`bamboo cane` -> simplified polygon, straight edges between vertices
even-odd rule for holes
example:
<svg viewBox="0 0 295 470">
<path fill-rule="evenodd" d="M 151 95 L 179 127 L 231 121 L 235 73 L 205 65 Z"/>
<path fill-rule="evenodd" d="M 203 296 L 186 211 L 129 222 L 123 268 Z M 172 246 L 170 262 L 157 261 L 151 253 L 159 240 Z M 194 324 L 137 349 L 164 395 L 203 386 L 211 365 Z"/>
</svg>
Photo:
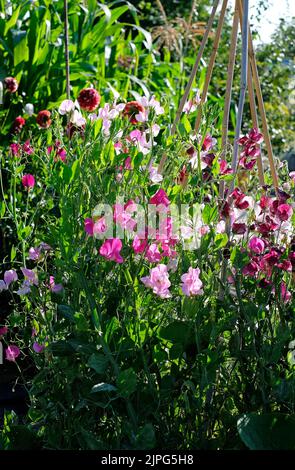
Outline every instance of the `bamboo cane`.
<svg viewBox="0 0 295 470">
<path fill-rule="evenodd" d="M 251 72 L 250 64 L 249 63 L 248 72 L 248 78 L 247 76 L 248 84 L 248 89 L 249 99 L 250 109 L 253 127 L 257 128 L 257 130 L 259 126 L 258 123 L 258 119 L 256 107 L 255 96 L 252 77 Z M 258 175 L 260 184 L 262 187 L 265 185 L 264 174 L 263 165 L 262 161 L 261 152 L 257 158 Z M 261 145 L 260 148 L 261 150 Z"/>
<path fill-rule="evenodd" d="M 265 108 L 264 106 L 261 88 L 258 72 L 255 53 L 250 26 L 248 26 L 249 30 L 249 56 L 253 80 L 257 98 L 259 112 L 261 117 L 262 127 L 265 143 L 267 150 L 269 163 L 273 181 L 274 187 L 277 192 L 279 186 L 277 173 L 276 171 L 272 148 L 271 142 L 269 134 L 266 116 Z M 239 0 L 239 9 L 241 16 L 243 16 L 241 0 Z"/>
<path fill-rule="evenodd" d="M 230 108 L 231 99 L 232 91 L 232 87 L 234 72 L 234 68 L 236 53 L 237 40 L 239 19 L 238 0 L 235 1 L 235 7 L 231 37 L 230 46 L 228 67 L 227 74 L 227 78 L 225 98 L 223 119 L 222 126 L 222 148 L 224 153 L 227 145 L 228 135 L 228 128 Z M 219 196 L 222 200 L 224 198 L 225 182 L 221 181 L 219 189 Z"/>
<path fill-rule="evenodd" d="M 66 93 L 67 99 L 70 99 L 70 75 L 69 54 L 69 45 L 68 24 L 68 5 L 67 0 L 64 0 L 64 27 L 65 47 L 65 54 L 66 74 Z"/>
<path fill-rule="evenodd" d="M 228 0 L 223 0 L 223 2 L 221 10 L 218 24 L 214 40 L 213 47 L 207 70 L 204 86 L 201 97 L 201 105 L 205 103 L 207 96 L 210 80 L 211 82 L 212 73 L 215 62 L 218 49 L 225 15 L 228 2 Z M 195 124 L 195 131 L 198 132 L 200 125 L 202 113 L 201 106 L 199 106 Z"/>
<path fill-rule="evenodd" d="M 238 141 L 240 137 L 244 105 L 247 86 L 248 57 L 248 37 L 249 30 L 248 26 L 249 4 L 249 0 L 244 0 L 243 5 L 242 30 L 242 60 L 241 73 L 240 88 L 240 92 L 237 117 L 235 133 L 234 146 L 232 161 L 232 166 L 234 176 L 230 186 L 233 190 L 238 164 Z"/>
<path fill-rule="evenodd" d="M 180 101 L 176 114 L 174 121 L 171 128 L 170 134 L 174 135 L 183 110 L 184 105 L 187 100 L 190 91 L 197 72 L 200 61 L 212 27 L 219 1 L 220 0 L 215 0 L 210 16 L 205 33 L 204 34 L 198 53 L 195 63 L 191 72 L 191 74 L 183 95 Z M 158 171 L 160 174 L 162 171 L 165 163 L 167 159 L 167 155 L 163 154 L 162 158 L 159 164 Z"/>
</svg>

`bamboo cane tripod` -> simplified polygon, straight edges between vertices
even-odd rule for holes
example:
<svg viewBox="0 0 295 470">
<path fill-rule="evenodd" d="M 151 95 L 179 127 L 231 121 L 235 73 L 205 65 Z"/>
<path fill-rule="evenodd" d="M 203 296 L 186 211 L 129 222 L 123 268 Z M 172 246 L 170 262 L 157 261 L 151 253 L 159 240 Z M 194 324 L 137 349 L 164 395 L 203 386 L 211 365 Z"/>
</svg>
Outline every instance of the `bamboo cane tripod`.
<svg viewBox="0 0 295 470">
<path fill-rule="evenodd" d="M 274 188 L 277 193 L 279 185 L 277 173 L 270 139 L 257 66 L 251 31 L 248 18 L 249 8 L 249 0 L 235 0 L 235 6 L 231 36 L 227 74 L 227 78 L 222 126 L 222 150 L 226 148 L 228 140 L 228 129 L 234 70 L 239 24 L 242 34 L 242 60 L 240 93 L 234 142 L 234 147 L 232 159 L 232 166 L 234 177 L 231 184 L 233 188 L 238 165 L 238 140 L 240 136 L 243 111 L 244 107 L 246 90 L 248 90 L 250 109 L 253 127 L 258 128 L 258 117 L 256 105 L 256 99 L 261 120 L 262 130 Z M 191 90 L 216 14 L 220 0 L 214 0 L 212 9 L 204 36 L 200 45 L 198 53 L 186 87 L 178 107 L 174 121 L 171 128 L 171 135 L 175 134 L 183 109 Z M 221 10 L 206 74 L 205 81 L 201 97 L 201 105 L 206 102 L 209 85 L 211 80 L 223 27 L 225 14 L 228 7 L 228 0 L 223 0 Z M 261 154 L 257 158 L 258 175 L 260 187 L 265 185 L 263 164 Z M 202 111 L 200 106 L 197 113 L 195 124 L 195 131 L 198 132 L 201 123 Z M 159 165 L 159 172 L 163 171 L 168 156 L 164 153 Z M 219 196 L 223 200 L 225 192 L 225 183 L 222 182 L 219 189 Z"/>
</svg>

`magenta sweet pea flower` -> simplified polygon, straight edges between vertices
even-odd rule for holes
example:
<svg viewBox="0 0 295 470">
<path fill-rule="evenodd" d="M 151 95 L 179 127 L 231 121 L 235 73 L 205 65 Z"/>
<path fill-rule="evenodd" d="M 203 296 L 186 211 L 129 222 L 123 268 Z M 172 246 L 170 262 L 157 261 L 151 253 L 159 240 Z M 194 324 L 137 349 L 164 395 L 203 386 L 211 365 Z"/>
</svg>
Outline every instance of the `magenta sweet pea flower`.
<svg viewBox="0 0 295 470">
<path fill-rule="evenodd" d="M 158 205 L 162 204 L 166 207 L 170 206 L 170 202 L 166 193 L 165 190 L 161 189 L 159 189 L 150 199 L 150 203 L 153 204 Z"/>
<path fill-rule="evenodd" d="M 141 253 L 142 253 L 146 250 L 148 243 L 147 239 L 146 239 L 144 234 L 143 237 L 138 236 L 140 235 L 135 235 L 132 244 L 133 249 L 136 254 Z M 295 257 L 294 258 L 295 260 Z"/>
<path fill-rule="evenodd" d="M 33 175 L 29 174 L 25 174 L 22 178 L 22 183 L 24 187 L 30 189 L 28 188 L 33 188 L 35 184 L 35 179 Z"/>
<path fill-rule="evenodd" d="M 93 236 L 93 229 L 94 223 L 92 219 L 93 218 L 86 218 L 84 221 L 84 229 L 86 233 L 90 236 Z"/>
<path fill-rule="evenodd" d="M 291 218 L 291 217 L 293 213 L 293 209 L 291 205 L 285 204 L 280 204 L 277 209 L 276 214 L 280 220 L 281 221 L 285 221 Z"/>
<path fill-rule="evenodd" d="M 242 270 L 242 273 L 246 276 L 248 276 L 255 277 L 256 275 L 260 270 L 260 268 L 257 262 L 253 261 L 252 261 L 247 264 L 246 264 Z"/>
<path fill-rule="evenodd" d="M 17 143 L 14 143 L 10 144 L 10 149 L 13 156 L 19 156 L 21 151 L 21 145 Z"/>
<path fill-rule="evenodd" d="M 265 249 L 265 243 L 261 238 L 257 237 L 253 237 L 249 242 L 248 244 L 248 248 L 254 253 L 259 254 L 263 253 Z"/>
<path fill-rule="evenodd" d="M 28 140 L 23 144 L 22 148 L 25 154 L 30 155 L 34 153 L 34 149 L 33 148 L 30 144 L 30 140 Z"/>
<path fill-rule="evenodd" d="M 38 342 L 34 342 L 33 345 L 33 349 L 36 353 L 40 353 L 43 352 L 44 348 L 45 350 L 45 345 L 43 344 L 39 344 Z"/>
<path fill-rule="evenodd" d="M 20 355 L 20 349 L 15 345 L 9 345 L 6 349 L 5 353 L 6 355 L 6 360 L 13 362 L 15 362 L 16 358 Z"/>
<path fill-rule="evenodd" d="M 169 280 L 168 269 L 167 271 L 167 266 L 163 264 L 160 264 L 156 267 L 151 269 L 149 275 L 140 279 L 145 285 L 147 287 L 152 288 L 155 294 L 162 298 L 167 298 L 171 297 L 171 293 L 169 292 L 169 288 L 171 284 Z"/>
<path fill-rule="evenodd" d="M 202 281 L 199 278 L 200 273 L 200 269 L 198 268 L 193 269 L 195 268 L 190 267 L 187 273 L 183 274 L 181 277 L 182 283 L 181 287 L 183 292 L 186 296 L 190 296 L 201 295 L 203 294 L 203 288 L 202 290 L 203 285 Z"/>
<path fill-rule="evenodd" d="M 124 260 L 120 254 L 120 250 L 122 249 L 122 242 L 120 239 L 116 238 L 112 238 L 105 241 L 100 248 L 99 252 L 101 256 L 105 257 L 108 260 L 114 261 L 118 263 L 122 263 L 125 261 Z"/>
</svg>

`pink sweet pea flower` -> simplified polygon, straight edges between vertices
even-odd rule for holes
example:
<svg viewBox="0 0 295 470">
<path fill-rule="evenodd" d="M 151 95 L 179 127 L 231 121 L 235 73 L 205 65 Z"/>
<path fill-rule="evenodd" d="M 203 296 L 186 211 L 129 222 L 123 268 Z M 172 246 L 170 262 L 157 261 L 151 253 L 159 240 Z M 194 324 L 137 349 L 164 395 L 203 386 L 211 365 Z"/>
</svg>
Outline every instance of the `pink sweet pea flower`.
<svg viewBox="0 0 295 470">
<path fill-rule="evenodd" d="M 161 253 L 159 251 L 158 245 L 157 245 L 154 243 L 152 243 L 149 247 L 146 252 L 146 258 L 149 262 L 154 263 L 160 261 L 162 257 Z"/>
<path fill-rule="evenodd" d="M 6 360 L 13 362 L 15 362 L 16 358 L 20 355 L 20 350 L 17 346 L 13 345 L 9 345 L 6 350 L 5 352 L 6 356 Z"/>
<path fill-rule="evenodd" d="M 166 207 L 170 206 L 170 202 L 166 193 L 165 190 L 161 189 L 159 189 L 150 199 L 150 203 L 153 204 L 158 205 L 162 204 Z"/>
<path fill-rule="evenodd" d="M 167 298 L 171 297 L 169 290 L 170 284 L 169 277 L 168 273 L 167 266 L 163 264 L 160 264 L 156 267 L 151 269 L 149 275 L 140 279 L 145 285 L 147 287 L 152 288 L 155 294 L 162 298 Z"/>
<path fill-rule="evenodd" d="M 195 268 L 190 267 L 187 273 L 183 274 L 181 277 L 182 283 L 181 287 L 183 292 L 186 296 L 190 296 L 201 295 L 203 294 L 203 288 L 202 290 L 203 285 L 202 281 L 199 278 L 200 273 L 200 269 L 198 268 L 193 269 Z"/>
<path fill-rule="evenodd" d="M 118 263 L 122 263 L 125 261 L 124 260 L 120 254 L 120 250 L 122 249 L 122 242 L 120 239 L 116 238 L 112 238 L 105 241 L 100 248 L 99 252 L 101 256 L 105 257 L 107 260 L 111 260 L 116 262 Z"/>
<path fill-rule="evenodd" d="M 45 345 L 41 344 L 37 343 L 39 342 L 34 342 L 33 345 L 33 349 L 36 353 L 40 353 L 43 352 L 44 348 L 45 350 Z"/>
<path fill-rule="evenodd" d="M 265 250 L 265 243 L 261 238 L 257 237 L 254 237 L 249 241 L 248 246 L 248 247 L 253 253 L 260 254 Z"/>
<path fill-rule="evenodd" d="M 28 188 L 33 188 L 35 184 L 35 179 L 33 175 L 29 174 L 24 174 L 22 178 L 22 183 L 24 187 L 30 189 Z"/>
</svg>

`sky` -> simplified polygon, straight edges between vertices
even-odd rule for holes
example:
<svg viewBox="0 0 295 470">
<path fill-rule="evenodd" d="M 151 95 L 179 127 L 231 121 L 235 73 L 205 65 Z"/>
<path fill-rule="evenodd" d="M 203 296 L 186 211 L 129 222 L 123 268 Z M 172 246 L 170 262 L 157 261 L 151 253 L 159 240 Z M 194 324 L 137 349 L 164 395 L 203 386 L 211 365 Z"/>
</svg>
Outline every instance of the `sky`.
<svg viewBox="0 0 295 470">
<path fill-rule="evenodd" d="M 255 42 L 269 42 L 272 34 L 279 23 L 279 19 L 282 17 L 286 18 L 290 18 L 295 15 L 295 0 L 268 0 L 269 5 L 268 10 L 264 13 L 263 17 L 260 22 L 260 24 L 257 20 L 257 5 L 259 4 L 259 0 L 249 0 L 250 8 L 250 14 L 251 22 L 256 28 L 260 34 L 260 38 Z M 233 0 L 231 0 L 233 4 Z"/>
</svg>

